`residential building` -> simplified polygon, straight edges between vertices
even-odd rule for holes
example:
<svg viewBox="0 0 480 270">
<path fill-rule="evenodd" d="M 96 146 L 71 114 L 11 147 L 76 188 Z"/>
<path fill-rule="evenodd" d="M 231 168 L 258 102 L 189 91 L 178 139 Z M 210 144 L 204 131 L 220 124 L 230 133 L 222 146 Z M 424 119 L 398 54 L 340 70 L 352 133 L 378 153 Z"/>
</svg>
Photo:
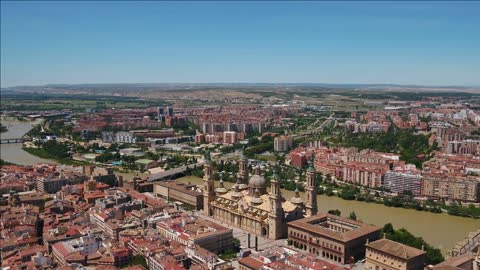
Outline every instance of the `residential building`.
<svg viewBox="0 0 480 270">
<path fill-rule="evenodd" d="M 279 152 L 285 152 L 291 149 L 293 145 L 293 138 L 289 136 L 279 136 L 281 137 L 276 137 L 274 140 L 274 151 Z"/>
<path fill-rule="evenodd" d="M 117 132 L 115 135 L 115 140 L 117 143 L 121 143 L 132 144 L 136 143 L 137 139 L 135 135 L 133 133 L 129 132 Z"/>
<path fill-rule="evenodd" d="M 196 144 L 200 144 L 205 143 L 206 139 L 205 138 L 205 134 L 196 134 L 195 137 L 195 142 Z"/>
<path fill-rule="evenodd" d="M 107 143 L 112 143 L 116 142 L 116 137 L 114 132 L 110 131 L 105 131 L 103 132 L 102 133 L 102 142 Z"/>
<path fill-rule="evenodd" d="M 423 178 L 422 185 L 421 194 L 426 197 L 434 199 L 440 199 L 453 200 L 465 202 L 480 202 L 480 179 L 474 177 L 472 178 L 464 178 L 456 179 L 445 175 L 443 176 L 426 176 Z"/>
<path fill-rule="evenodd" d="M 293 166 L 301 168 L 305 166 L 307 163 L 307 157 L 305 153 L 294 153 L 290 155 L 291 160 L 290 163 Z"/>
<path fill-rule="evenodd" d="M 402 172 L 388 171 L 384 177 L 384 186 L 392 192 L 399 194 L 401 194 L 406 191 L 411 191 L 414 196 L 421 196 L 422 176 L 419 174 L 415 174 L 406 172 Z"/>
<path fill-rule="evenodd" d="M 370 163 L 350 162 L 343 166 L 343 172 L 342 177 L 344 181 L 353 183 L 368 187 L 375 188 L 382 187 L 384 183 L 384 177 L 385 173 L 389 170 L 389 166 L 381 164 Z"/>
<path fill-rule="evenodd" d="M 192 216 L 183 215 L 178 217 L 169 219 L 161 219 L 156 223 L 156 227 L 160 234 L 166 238 L 174 240 L 185 245 L 189 245 L 193 244 L 198 245 L 214 253 L 221 253 L 231 249 L 232 248 L 233 230 L 201 218 L 197 218 Z"/>
<path fill-rule="evenodd" d="M 191 260 L 194 265 L 202 264 L 206 264 L 209 270 L 210 269 L 220 269 L 221 266 L 227 264 L 227 262 L 221 259 L 215 254 L 200 246 L 193 244 L 184 249 L 187 255 Z"/>
<path fill-rule="evenodd" d="M 233 131 L 224 131 L 223 136 L 223 143 L 228 144 L 235 144 L 237 141 L 237 132 Z"/>
<path fill-rule="evenodd" d="M 53 259 L 59 263 L 59 265 L 63 266 L 67 265 L 72 261 L 78 261 L 82 262 L 87 259 L 88 255 L 96 253 L 101 246 L 101 238 L 98 238 L 92 235 L 84 236 L 77 239 L 74 239 L 53 244 L 52 249 L 52 253 Z"/>
<path fill-rule="evenodd" d="M 66 178 L 61 176 L 61 175 L 57 178 L 52 178 L 46 177 L 38 180 L 37 183 L 37 190 L 41 192 L 48 193 L 55 193 L 61 190 L 62 187 L 68 184 L 72 185 L 73 184 L 78 184 L 82 183 L 86 180 L 89 179 L 84 175 L 71 175 L 73 176 Z"/>
</svg>

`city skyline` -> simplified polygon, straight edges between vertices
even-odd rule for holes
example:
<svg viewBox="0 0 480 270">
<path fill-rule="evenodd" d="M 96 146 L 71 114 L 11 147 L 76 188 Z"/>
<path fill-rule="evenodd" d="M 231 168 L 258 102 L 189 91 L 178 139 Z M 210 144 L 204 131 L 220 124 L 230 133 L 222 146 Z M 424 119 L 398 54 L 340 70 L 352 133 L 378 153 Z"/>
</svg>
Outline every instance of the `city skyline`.
<svg viewBox="0 0 480 270">
<path fill-rule="evenodd" d="M 446 86 L 479 86 L 480 82 L 475 75 L 478 71 L 480 36 L 476 27 L 480 20 L 474 15 L 480 4 L 472 2 L 400 3 L 363 2 L 359 3 L 305 2 L 238 2 L 232 3 L 210 2 L 134 2 L 80 2 L 73 3 L 51 2 L 2 2 L 1 87 L 24 85 L 103 83 L 263 83 L 395 84 Z"/>
</svg>

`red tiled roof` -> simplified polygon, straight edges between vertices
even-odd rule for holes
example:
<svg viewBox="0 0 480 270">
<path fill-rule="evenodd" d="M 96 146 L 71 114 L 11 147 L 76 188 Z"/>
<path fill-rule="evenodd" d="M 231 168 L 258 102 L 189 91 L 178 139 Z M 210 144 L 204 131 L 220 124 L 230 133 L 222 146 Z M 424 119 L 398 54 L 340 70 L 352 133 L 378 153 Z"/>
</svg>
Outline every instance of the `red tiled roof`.
<svg viewBox="0 0 480 270">
<path fill-rule="evenodd" d="M 250 268 L 255 269 L 261 270 L 260 269 L 264 264 L 264 263 L 258 260 L 251 257 L 246 257 L 239 260 L 239 263 L 245 265 Z"/>
</svg>

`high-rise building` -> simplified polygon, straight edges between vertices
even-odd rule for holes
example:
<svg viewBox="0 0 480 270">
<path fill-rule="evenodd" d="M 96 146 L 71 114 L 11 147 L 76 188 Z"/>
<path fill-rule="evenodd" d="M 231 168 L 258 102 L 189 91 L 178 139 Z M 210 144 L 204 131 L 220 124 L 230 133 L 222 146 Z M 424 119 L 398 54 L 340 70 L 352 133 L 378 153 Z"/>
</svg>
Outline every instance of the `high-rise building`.
<svg viewBox="0 0 480 270">
<path fill-rule="evenodd" d="M 237 133 L 234 131 L 224 131 L 223 136 L 223 143 L 228 144 L 235 144 L 237 140 Z"/>
<path fill-rule="evenodd" d="M 293 141 L 292 137 L 288 136 L 279 136 L 281 137 L 276 137 L 274 140 L 274 150 L 278 152 L 285 152 L 292 148 L 293 144 Z"/>
<path fill-rule="evenodd" d="M 406 191 L 411 191 L 414 196 L 420 196 L 421 191 L 422 177 L 420 174 L 407 173 L 401 172 L 388 171 L 384 177 L 384 186 L 393 192 L 400 194 Z"/>
<path fill-rule="evenodd" d="M 117 132 L 115 135 L 115 141 L 118 143 L 128 143 L 126 144 L 136 143 L 137 138 L 136 137 L 133 133 L 129 132 Z"/>
<path fill-rule="evenodd" d="M 456 200 L 464 202 L 480 202 L 480 182 L 478 179 L 468 178 L 463 178 L 457 179 L 446 176 L 445 177 L 439 176 L 424 176 L 422 181 L 422 185 L 421 194 L 426 197 L 436 199 Z"/>
<path fill-rule="evenodd" d="M 158 107 L 157 118 L 159 122 L 164 122 L 162 121 L 164 114 L 164 109 L 162 107 Z"/>
<path fill-rule="evenodd" d="M 293 166 L 301 168 L 307 164 L 307 158 L 305 153 L 294 153 L 289 156 L 291 156 L 291 160 L 290 164 Z"/>
<path fill-rule="evenodd" d="M 195 137 L 195 143 L 200 144 L 205 143 L 206 139 L 205 138 L 205 134 L 196 134 Z"/>
<path fill-rule="evenodd" d="M 171 116 L 170 117 L 174 116 L 174 111 L 173 107 L 167 107 L 167 116 Z"/>
</svg>

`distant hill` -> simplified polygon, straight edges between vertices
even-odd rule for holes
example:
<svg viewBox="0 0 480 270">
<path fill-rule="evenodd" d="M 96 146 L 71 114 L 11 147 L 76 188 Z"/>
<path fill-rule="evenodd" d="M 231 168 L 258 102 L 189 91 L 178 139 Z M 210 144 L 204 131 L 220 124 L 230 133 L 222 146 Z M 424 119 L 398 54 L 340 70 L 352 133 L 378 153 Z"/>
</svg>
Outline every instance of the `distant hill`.
<svg viewBox="0 0 480 270">
<path fill-rule="evenodd" d="M 140 92 L 166 91 L 175 90 L 191 90 L 220 89 L 243 90 L 276 90 L 280 89 L 285 90 L 307 90 L 311 91 L 336 90 L 367 90 L 390 91 L 422 91 L 429 92 L 433 91 L 440 92 L 461 92 L 480 93 L 480 87 L 450 86 L 434 86 L 412 85 L 388 84 L 338 84 L 316 83 L 107 83 L 103 84 L 50 84 L 39 86 L 19 86 L 4 88 L 1 89 L 2 93 L 13 92 L 35 93 L 82 94 L 131 95 Z"/>
</svg>

